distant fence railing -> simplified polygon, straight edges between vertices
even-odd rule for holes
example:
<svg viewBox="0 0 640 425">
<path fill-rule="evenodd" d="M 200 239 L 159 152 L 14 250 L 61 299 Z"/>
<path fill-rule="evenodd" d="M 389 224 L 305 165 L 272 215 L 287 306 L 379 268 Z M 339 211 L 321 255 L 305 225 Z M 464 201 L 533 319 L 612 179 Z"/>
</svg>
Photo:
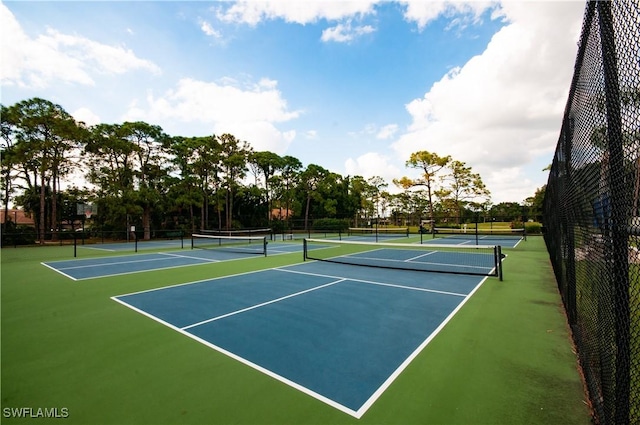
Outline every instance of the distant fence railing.
<svg viewBox="0 0 640 425">
<path fill-rule="evenodd" d="M 640 44 L 640 9 L 636 0 L 587 2 L 574 74 L 561 130 L 546 189 L 544 204 L 545 239 L 568 317 L 584 377 L 596 424 L 640 424 L 640 65 L 638 51 Z"/>
</svg>

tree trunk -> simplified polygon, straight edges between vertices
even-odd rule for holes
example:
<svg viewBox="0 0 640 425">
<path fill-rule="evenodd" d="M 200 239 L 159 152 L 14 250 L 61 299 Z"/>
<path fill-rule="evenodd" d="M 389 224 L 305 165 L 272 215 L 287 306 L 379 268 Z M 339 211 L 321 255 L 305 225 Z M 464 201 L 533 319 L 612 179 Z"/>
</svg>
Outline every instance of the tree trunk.
<svg viewBox="0 0 640 425">
<path fill-rule="evenodd" d="M 57 176 L 54 172 L 52 179 L 52 185 L 51 208 L 51 217 L 53 233 L 52 236 L 52 241 L 57 241 L 58 239 L 59 223 L 57 211 Z"/>
<path fill-rule="evenodd" d="M 307 197 L 306 207 L 305 216 L 305 226 L 304 224 L 305 231 L 309 231 L 308 224 L 309 211 L 310 207 L 311 196 L 310 193 Z"/>
<path fill-rule="evenodd" d="M 216 207 L 218 215 L 218 230 L 222 230 L 222 212 L 220 207 L 220 203 L 219 196 L 218 192 L 216 192 Z"/>
<path fill-rule="evenodd" d="M 227 203 L 226 220 L 226 230 L 231 230 L 232 228 L 232 222 L 233 212 L 232 214 L 233 206 L 233 192 L 231 188 L 230 187 L 227 191 L 227 200 L 226 205 Z"/>
<path fill-rule="evenodd" d="M 190 212 L 191 232 L 194 233 L 195 233 L 195 221 L 193 204 L 190 204 L 189 207 Z M 203 227 L 202 226 L 202 219 L 203 215 L 201 213 L 201 228 L 205 228 Z"/>
<path fill-rule="evenodd" d="M 143 240 L 149 240 L 151 239 L 150 230 L 150 222 L 151 208 L 148 206 L 144 206 L 142 221 L 144 233 Z"/>
<path fill-rule="evenodd" d="M 205 229 L 207 228 L 206 221 L 207 223 L 206 215 L 207 211 L 206 198 L 203 198 L 203 200 L 201 206 L 200 227 L 200 229 Z M 193 220 L 192 221 L 192 228 L 194 227 Z"/>
<path fill-rule="evenodd" d="M 9 209 L 9 199 L 11 187 L 10 171 L 8 171 L 5 176 L 5 180 L 4 207 L 4 231 L 6 231 L 8 223 Z M 17 227 L 17 222 L 13 224 Z"/>
<path fill-rule="evenodd" d="M 39 241 L 42 246 L 45 240 L 45 235 L 46 223 L 45 219 L 46 215 L 45 214 L 46 208 L 45 185 L 45 180 L 44 171 L 42 171 L 40 176 L 41 180 L 40 193 L 40 210 L 39 214 L 40 218 L 39 229 Z"/>
</svg>

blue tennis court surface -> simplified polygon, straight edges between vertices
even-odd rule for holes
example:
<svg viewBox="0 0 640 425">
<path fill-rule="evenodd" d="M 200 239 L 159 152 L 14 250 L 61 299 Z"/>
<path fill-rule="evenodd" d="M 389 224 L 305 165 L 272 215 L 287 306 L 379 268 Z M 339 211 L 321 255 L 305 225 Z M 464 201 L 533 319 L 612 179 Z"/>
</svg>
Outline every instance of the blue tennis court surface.
<svg viewBox="0 0 640 425">
<path fill-rule="evenodd" d="M 438 235 L 433 239 L 431 235 L 423 236 L 422 242 L 425 244 L 446 244 L 469 245 L 471 246 L 476 244 L 476 240 L 475 235 L 472 234 L 465 237 L 457 235 L 454 236 Z M 498 238 L 494 236 L 487 236 L 479 235 L 477 239 L 477 244 L 482 245 L 500 245 L 501 247 L 516 248 L 524 239 L 517 237 L 510 237 Z"/>
<path fill-rule="evenodd" d="M 297 265 L 231 276 L 113 297 L 117 301 L 206 345 L 357 418 L 361 417 L 391 383 L 483 282 L 481 277 L 435 274 L 423 272 L 377 269 L 351 265 L 306 262 Z"/>
<path fill-rule="evenodd" d="M 235 252 L 218 249 L 193 250 L 188 249 L 155 253 L 124 255 L 120 256 L 93 258 L 48 262 L 42 264 L 74 280 L 81 280 L 148 271 L 213 263 L 218 262 L 255 258 L 257 254 L 250 254 L 239 252 Z M 302 249 L 299 244 L 272 243 L 269 251 L 270 255 L 284 254 L 294 252 L 298 252 Z"/>
<path fill-rule="evenodd" d="M 133 251 L 137 248 L 139 250 L 154 250 L 172 248 L 179 249 L 189 245 L 191 240 L 187 239 L 185 240 L 175 239 L 172 240 L 138 241 L 136 245 L 133 241 L 127 242 L 97 243 L 87 244 L 83 244 L 79 240 L 77 247 L 80 249 L 115 252 L 128 251 Z"/>
</svg>

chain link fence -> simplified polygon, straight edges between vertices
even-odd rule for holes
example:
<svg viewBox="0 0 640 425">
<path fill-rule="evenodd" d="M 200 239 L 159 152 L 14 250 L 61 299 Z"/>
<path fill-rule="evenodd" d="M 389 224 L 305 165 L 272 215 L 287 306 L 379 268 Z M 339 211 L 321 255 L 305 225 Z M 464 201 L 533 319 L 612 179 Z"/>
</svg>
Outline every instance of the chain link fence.
<svg viewBox="0 0 640 425">
<path fill-rule="evenodd" d="M 545 239 L 568 317 L 593 412 L 594 422 L 598 424 L 640 424 L 640 23 L 640 7 L 637 0 L 587 2 L 574 74 L 560 134 L 545 194 L 544 207 Z"/>
</svg>

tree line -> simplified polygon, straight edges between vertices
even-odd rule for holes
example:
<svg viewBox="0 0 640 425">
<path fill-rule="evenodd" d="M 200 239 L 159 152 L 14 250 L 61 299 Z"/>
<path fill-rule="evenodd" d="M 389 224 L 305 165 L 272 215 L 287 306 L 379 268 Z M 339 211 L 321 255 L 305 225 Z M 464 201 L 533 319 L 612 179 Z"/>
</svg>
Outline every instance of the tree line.
<svg viewBox="0 0 640 425">
<path fill-rule="evenodd" d="M 266 151 L 254 151 L 250 144 L 230 134 L 195 137 L 169 136 L 159 126 L 141 122 L 129 122 L 89 126 L 76 120 L 60 106 L 44 99 L 33 98 L 8 106 L 0 105 L 1 131 L 1 183 L 5 225 L 11 220 L 7 215 L 10 204 L 19 206 L 32 215 L 41 242 L 47 232 L 53 232 L 54 238 L 65 222 L 72 223 L 78 218 L 76 204 L 90 202 L 97 206 L 98 214 L 91 221 L 103 230 L 123 230 L 127 223 L 137 224 L 143 229 L 143 238 L 149 239 L 153 229 L 194 231 L 198 229 L 228 229 L 258 227 L 286 228 L 296 223 L 307 231 L 315 219 L 343 220 L 355 226 L 366 225 L 382 217 L 393 224 L 415 223 L 421 219 L 449 216 L 461 219 L 474 212 L 491 213 L 493 209 L 509 210 L 509 203 L 492 206 L 489 193 L 480 176 L 463 162 L 424 151 L 413 153 L 405 165 L 420 171 L 421 177 L 414 180 L 404 176 L 392 182 L 404 190 L 397 195 L 387 192 L 388 184 L 381 177 L 343 176 L 316 164 L 303 165 L 299 159 Z"/>
</svg>

